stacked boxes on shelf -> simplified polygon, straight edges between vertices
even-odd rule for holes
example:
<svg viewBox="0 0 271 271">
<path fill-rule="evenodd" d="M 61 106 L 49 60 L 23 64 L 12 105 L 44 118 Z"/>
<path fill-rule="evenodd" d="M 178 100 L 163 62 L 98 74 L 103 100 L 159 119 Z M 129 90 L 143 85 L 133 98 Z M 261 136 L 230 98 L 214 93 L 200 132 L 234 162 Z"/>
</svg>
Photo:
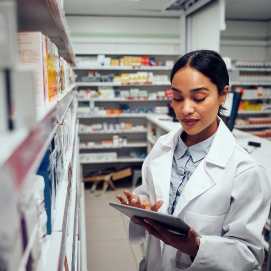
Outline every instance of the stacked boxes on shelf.
<svg viewBox="0 0 271 271">
<path fill-rule="evenodd" d="M 145 84 L 160 83 L 169 83 L 169 80 L 168 75 L 154 75 L 153 72 L 142 72 L 126 73 L 122 73 L 119 75 L 115 75 L 112 73 L 104 75 L 96 71 L 94 72 L 89 70 L 87 76 L 82 76 L 81 81 L 84 82 L 110 82 L 126 84 L 147 83 Z"/>
<path fill-rule="evenodd" d="M 104 122 L 102 123 L 98 123 L 90 125 L 86 125 L 82 124 L 79 125 L 79 133 L 86 133 L 105 132 L 103 133 L 111 132 L 115 132 L 113 131 L 124 133 L 130 131 L 145 131 L 145 129 L 146 129 L 144 125 L 137 125 L 133 126 L 132 123 L 123 123 L 125 122 L 118 123 L 114 123 L 116 124 Z"/>
<path fill-rule="evenodd" d="M 44 105 L 52 101 L 62 93 L 66 91 L 68 86 L 75 82 L 75 75 L 69 63 L 68 63 L 58 54 L 58 50 L 55 44 L 51 42 L 49 38 L 44 35 L 40 32 L 22 32 L 18 34 L 18 38 L 20 61 L 20 65 L 32 69 L 35 73 L 35 83 L 36 101 L 36 105 Z"/>
<path fill-rule="evenodd" d="M 72 149 L 72 138 L 71 134 L 73 133 L 72 122 L 72 115 L 70 107 L 66 114 L 62 124 L 58 127 L 54 136 L 48 148 L 37 172 L 37 175 L 41 175 L 44 179 L 45 183 L 44 193 L 44 197 L 45 207 L 47 215 L 47 234 L 51 234 L 54 221 L 54 213 L 56 201 L 57 192 L 58 192 L 59 185 L 65 173 L 64 170 L 70 170 L 70 161 L 66 160 L 70 157 L 66 154 Z M 67 186 L 69 189 L 71 180 L 70 177 L 67 181 Z"/>
<path fill-rule="evenodd" d="M 98 91 L 94 90 L 88 89 L 79 90 L 77 93 L 77 98 L 78 100 L 82 99 L 99 98 L 108 98 L 112 99 L 117 98 L 121 98 L 129 100 L 138 99 L 154 99 L 152 100 L 159 99 L 171 99 L 172 95 L 172 93 L 171 89 L 164 89 L 164 91 L 150 92 L 150 94 L 147 90 L 143 90 L 138 88 L 132 88 L 125 90 L 114 89 L 109 87 L 98 87 Z"/>
<path fill-rule="evenodd" d="M 99 67 L 128 67 L 139 68 L 142 66 L 146 67 L 147 66 L 164 66 L 170 68 L 172 68 L 174 64 L 174 60 L 170 59 L 163 61 L 156 61 L 155 57 L 145 56 L 124 56 L 119 58 L 115 58 L 107 57 L 104 55 L 97 55 L 99 56 L 87 57 L 76 57 L 75 60 L 76 66 L 79 68 L 86 68 L 90 66 Z"/>
<path fill-rule="evenodd" d="M 2 208 L 0 214 L 0 229 L 1 251 L 0 256 L 1 270 L 37 270 L 37 266 L 41 255 L 42 243 L 44 243 L 44 222 L 46 225 L 46 213 L 44 217 L 44 204 L 43 199 L 39 197 L 40 187 L 40 182 L 35 175 L 31 175 L 26 179 L 24 183 L 16 183 L 9 179 L 9 181 L 2 182 L 0 194 L 0 203 L 6 208 Z"/>
</svg>

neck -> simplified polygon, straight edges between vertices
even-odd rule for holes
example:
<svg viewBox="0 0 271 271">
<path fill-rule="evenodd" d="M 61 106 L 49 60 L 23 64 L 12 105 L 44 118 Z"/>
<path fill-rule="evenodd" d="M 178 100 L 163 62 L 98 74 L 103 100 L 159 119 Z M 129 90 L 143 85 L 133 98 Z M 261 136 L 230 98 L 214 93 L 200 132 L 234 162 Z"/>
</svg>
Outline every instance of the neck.
<svg viewBox="0 0 271 271">
<path fill-rule="evenodd" d="M 204 130 L 199 133 L 195 135 L 190 135 L 185 132 L 182 133 L 181 137 L 184 143 L 189 147 L 190 147 L 199 143 L 209 138 L 217 131 L 218 127 L 218 121 L 215 120 L 211 125 Z"/>
</svg>

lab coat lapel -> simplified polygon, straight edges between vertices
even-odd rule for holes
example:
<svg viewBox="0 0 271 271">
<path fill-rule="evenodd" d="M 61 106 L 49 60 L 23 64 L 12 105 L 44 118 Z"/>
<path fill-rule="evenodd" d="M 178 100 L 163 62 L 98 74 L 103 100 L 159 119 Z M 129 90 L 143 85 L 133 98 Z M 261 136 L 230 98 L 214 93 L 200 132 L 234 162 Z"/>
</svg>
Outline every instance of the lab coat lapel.
<svg viewBox="0 0 271 271">
<path fill-rule="evenodd" d="M 169 195 L 170 183 L 172 167 L 172 162 L 175 148 L 179 137 L 183 130 L 181 126 L 176 129 L 177 130 L 172 130 L 167 137 L 162 139 L 159 143 L 160 144 L 159 149 L 163 154 L 155 159 L 150 163 L 150 169 L 151 173 L 156 196 L 156 200 L 163 200 L 164 202 L 160 208 L 158 212 L 167 213 L 169 202 Z"/>
<path fill-rule="evenodd" d="M 206 178 L 206 174 L 209 175 L 208 170 L 207 168 L 206 170 L 206 163 L 203 161 L 194 172 L 189 180 L 186 185 L 179 199 L 175 210 L 176 210 L 177 214 L 191 201 L 195 198 L 211 188 L 211 187 L 215 185 L 215 179 L 213 178 Z"/>
<path fill-rule="evenodd" d="M 224 172 L 224 168 L 225 168 L 231 156 L 234 149 L 235 141 L 234 137 L 222 121 L 220 121 L 220 124 L 210 150 L 206 157 L 199 165 L 192 175 L 190 179 L 187 183 L 178 201 L 176 208 L 175 207 L 176 214 L 179 214 L 182 209 L 191 201 L 195 198 L 211 188 L 211 187 L 215 185 L 217 180 L 220 180 Z"/>
<path fill-rule="evenodd" d="M 159 210 L 159 212 L 164 213 L 166 213 L 168 208 L 169 200 L 170 178 L 171 178 L 172 162 L 174 149 L 170 149 L 168 152 L 156 159 L 151 162 L 151 172 L 154 186 L 157 198 L 157 200 L 162 200 L 165 202 Z"/>
</svg>

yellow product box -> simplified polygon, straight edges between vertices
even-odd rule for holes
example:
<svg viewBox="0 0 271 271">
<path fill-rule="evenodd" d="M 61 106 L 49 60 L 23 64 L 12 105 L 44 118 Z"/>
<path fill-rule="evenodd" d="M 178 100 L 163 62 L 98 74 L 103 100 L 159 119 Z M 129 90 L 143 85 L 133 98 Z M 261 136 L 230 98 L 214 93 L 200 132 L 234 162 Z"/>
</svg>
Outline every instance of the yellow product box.
<svg viewBox="0 0 271 271">
<path fill-rule="evenodd" d="M 121 76 L 121 80 L 122 82 L 126 82 L 130 81 L 130 77 L 129 73 L 122 73 Z"/>
<path fill-rule="evenodd" d="M 121 82 L 121 76 L 114 76 L 114 77 L 113 81 L 116 82 Z"/>
</svg>

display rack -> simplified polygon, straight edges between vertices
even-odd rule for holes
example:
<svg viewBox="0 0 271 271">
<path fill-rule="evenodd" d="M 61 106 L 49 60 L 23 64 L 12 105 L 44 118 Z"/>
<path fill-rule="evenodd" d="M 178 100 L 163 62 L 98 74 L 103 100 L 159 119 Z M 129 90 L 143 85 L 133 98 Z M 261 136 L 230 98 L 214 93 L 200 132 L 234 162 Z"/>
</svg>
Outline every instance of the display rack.
<svg viewBox="0 0 271 271">
<path fill-rule="evenodd" d="M 79 129 L 80 141 L 80 161 L 83 166 L 83 174 L 86 176 L 96 170 L 101 171 L 107 168 L 114 167 L 118 168 L 128 166 L 140 167 L 145 158 L 141 157 L 131 157 L 131 155 L 146 153 L 147 149 L 146 116 L 156 108 L 165 107 L 170 103 L 170 99 L 165 97 L 165 89 L 170 89 L 170 83 L 168 79 L 170 73 L 171 67 L 165 65 L 167 59 L 173 57 L 172 65 L 175 60 L 176 56 L 154 56 L 156 61 L 153 65 L 143 65 L 142 62 L 134 65 L 126 64 L 116 66 L 108 64 L 98 65 L 90 61 L 95 61 L 101 56 L 77 56 L 75 62 L 76 66 L 75 69 L 78 76 L 78 91 L 83 90 L 98 92 L 100 87 L 114 89 L 115 92 L 114 97 L 104 97 L 100 94 L 99 97 L 82 97 L 78 96 L 79 109 L 81 104 L 92 106 L 99 108 L 117 110 L 124 106 L 129 109 L 120 113 L 110 113 L 100 112 L 96 113 L 90 112 L 78 111 L 78 118 L 81 125 L 91 126 L 91 125 L 108 123 L 108 125 L 117 125 L 123 122 L 130 122 L 133 126 L 144 125 L 144 129 L 115 129 L 111 130 L 105 129 L 90 131 Z M 113 82 L 116 78 L 107 79 L 110 81 L 100 81 L 86 82 L 88 72 L 94 73 L 98 72 L 103 80 L 110 74 L 120 78 L 123 73 L 129 73 L 131 78 L 135 77 L 132 81 Z M 144 90 L 147 95 L 140 97 L 135 95 L 127 98 L 120 95 L 122 91 L 132 89 Z M 102 144 L 102 141 L 110 141 L 114 135 L 125 138 L 129 141 L 125 144 Z M 102 159 L 97 161 L 93 160 L 93 154 L 107 153 L 116 153 L 117 157 Z M 155 80 L 149 81 L 144 76 L 137 79 L 136 75 L 138 72 L 147 73 L 152 73 Z M 120 60 L 123 55 L 109 55 L 113 62 L 115 58 Z M 163 94 L 162 97 L 157 96 L 159 91 Z M 91 146 L 86 143 L 92 142 Z M 85 61 L 88 57 L 89 62 Z M 126 58 L 134 58 L 129 56 Z M 134 57 L 138 59 L 141 57 Z"/>
<path fill-rule="evenodd" d="M 18 31 L 42 31 L 44 35 L 48 36 L 55 43 L 58 48 L 59 54 L 69 62 L 73 64 L 74 58 L 74 54 L 72 46 L 70 39 L 70 32 L 67 23 L 65 15 L 63 10 L 60 6 L 60 1 L 54 0 L 17 0 L 18 20 Z"/>
<path fill-rule="evenodd" d="M 38 117 L 39 122 L 35 128 L 31 131 L 27 130 L 7 132 L 1 135 L 0 139 L 5 151 L 1 152 L 0 157 L 1 164 L 0 165 L 0 175 L 8 169 L 12 171 L 13 177 L 15 182 L 20 185 L 31 173 L 36 171 L 52 138 L 57 128 L 59 121 L 64 117 L 56 112 L 61 112 L 65 113 L 73 98 L 71 91 L 66 93 L 60 101 L 58 98 L 58 103 L 51 107 L 43 109 L 42 118 Z M 12 142 L 10 142 L 10 138 L 14 138 Z M 25 161 L 22 165 L 21 161 Z"/>
<path fill-rule="evenodd" d="M 170 86 L 170 82 L 78 82 L 77 85 L 79 87 L 89 87 L 106 86 L 118 87 L 123 86 Z"/>
<path fill-rule="evenodd" d="M 239 129 L 244 130 L 257 136 L 271 139 L 271 118 L 271 68 L 264 65 L 258 67 L 256 64 L 250 63 L 250 67 L 246 67 L 246 63 L 243 63 L 237 67 L 229 68 L 230 82 L 232 91 L 239 91 L 243 92 L 241 103 L 241 105 L 238 111 L 238 117 L 234 126 Z"/>
<path fill-rule="evenodd" d="M 81 206 L 85 204 L 81 196 L 82 192 L 79 157 L 78 123 L 76 127 L 76 112 L 77 104 L 73 92 L 76 88 L 75 84 L 67 87 L 68 81 L 65 77 L 66 89 L 54 100 L 44 106 L 36 106 L 36 125 L 30 129 L 23 129 L 1 132 L 0 139 L 2 149 L 0 155 L 0 175 L 2 192 L 1 197 L 6 193 L 10 192 L 14 195 L 2 210 L 11 205 L 14 212 L 9 214 L 8 218 L 13 217 L 17 224 L 8 224 L 1 228 L 1 234 L 6 232 L 5 228 L 17 227 L 18 233 L 18 244 L 27 242 L 27 246 L 19 249 L 14 245 L 13 249 L 18 251 L 16 257 L 16 270 L 30 270 L 28 265 L 33 253 L 36 259 L 31 262 L 33 270 L 40 271 L 48 270 L 52 271 L 73 270 L 87 270 L 86 257 L 86 243 L 80 240 L 81 236 L 85 236 L 85 229 L 82 225 L 82 219 Z M 23 226 L 18 224 L 22 218 L 18 208 L 20 197 L 32 197 L 34 207 L 35 184 L 31 187 L 25 186 L 35 178 L 42 161 L 60 125 L 66 124 L 71 123 L 69 127 L 70 134 L 68 139 L 71 144 L 63 151 L 63 168 L 62 177 L 56 185 L 56 195 L 55 204 L 52 209 L 52 229 L 50 234 L 44 235 L 42 240 L 47 242 L 40 244 L 40 221 L 33 226 L 25 225 L 28 236 L 25 242 Z M 60 5 L 60 1 L 54 0 L 16 0 L 18 17 L 17 23 L 19 31 L 40 31 L 56 44 L 60 56 L 73 64 L 74 56 L 69 37 L 69 31 L 64 12 Z M 10 267 L 15 260 L 9 257 L 14 254 L 1 255 L 1 260 L 9 261 L 8 271 Z M 23 217 L 27 224 L 33 216 L 33 221 L 39 220 L 32 212 L 27 219 Z M 50 162 L 55 163 L 56 157 L 52 155 Z M 67 115 L 73 116 L 70 123 L 67 119 Z M 72 173 L 68 171 L 72 165 Z M 72 183 L 68 182 L 72 175 Z M 0 217 L 5 219 L 5 213 Z M 8 230 L 8 235 L 12 232 Z"/>
</svg>

